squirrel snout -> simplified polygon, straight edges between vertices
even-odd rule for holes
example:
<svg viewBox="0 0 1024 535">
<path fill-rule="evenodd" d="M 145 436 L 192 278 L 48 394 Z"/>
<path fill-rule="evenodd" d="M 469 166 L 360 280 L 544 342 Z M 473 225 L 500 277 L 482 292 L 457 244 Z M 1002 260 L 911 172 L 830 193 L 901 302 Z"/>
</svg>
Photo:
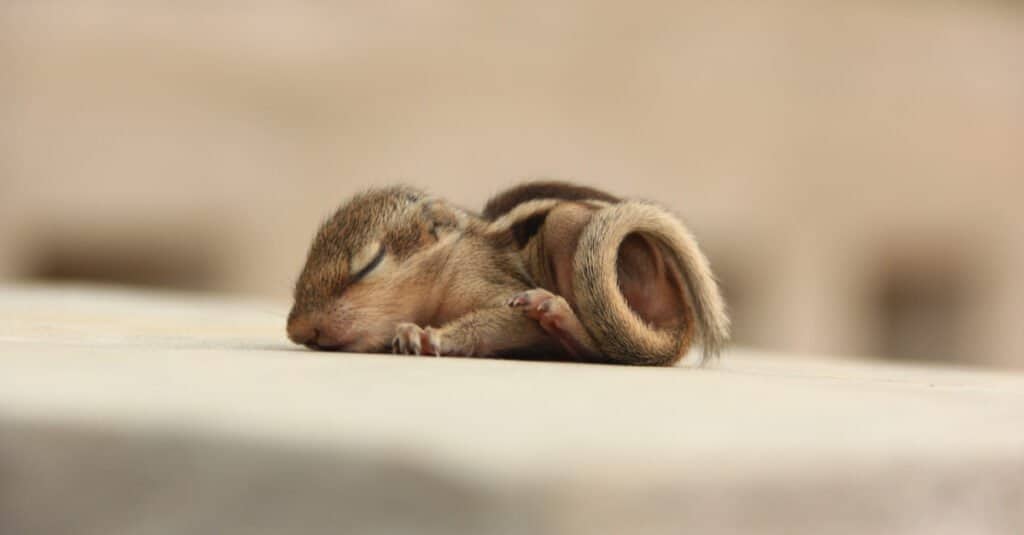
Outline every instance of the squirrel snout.
<svg viewBox="0 0 1024 535">
<path fill-rule="evenodd" d="M 306 315 L 298 315 L 293 313 L 289 315 L 287 326 L 287 334 L 289 339 L 295 343 L 307 346 L 312 349 L 339 349 L 347 344 L 336 325 L 331 325 L 323 321 L 319 321 Z"/>
</svg>

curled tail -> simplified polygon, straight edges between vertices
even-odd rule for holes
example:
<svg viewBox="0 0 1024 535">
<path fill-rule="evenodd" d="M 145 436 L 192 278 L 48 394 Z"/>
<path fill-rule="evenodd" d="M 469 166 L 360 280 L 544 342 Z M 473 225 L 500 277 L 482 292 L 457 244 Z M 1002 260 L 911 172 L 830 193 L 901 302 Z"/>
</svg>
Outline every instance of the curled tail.
<svg viewBox="0 0 1024 535">
<path fill-rule="evenodd" d="M 729 337 L 729 322 L 723 301 L 707 260 L 691 234 L 675 216 L 656 205 L 634 201 L 626 201 L 597 210 L 582 232 L 574 258 L 575 270 L 573 283 L 580 317 L 601 351 L 610 361 L 625 364 L 670 365 L 684 357 L 695 337 L 703 348 L 703 363 L 719 354 Z M 619 282 L 620 248 L 630 235 L 638 235 L 658 245 L 661 255 L 681 281 L 682 325 L 678 328 L 659 328 L 645 321 L 630 305 L 622 291 Z"/>
</svg>

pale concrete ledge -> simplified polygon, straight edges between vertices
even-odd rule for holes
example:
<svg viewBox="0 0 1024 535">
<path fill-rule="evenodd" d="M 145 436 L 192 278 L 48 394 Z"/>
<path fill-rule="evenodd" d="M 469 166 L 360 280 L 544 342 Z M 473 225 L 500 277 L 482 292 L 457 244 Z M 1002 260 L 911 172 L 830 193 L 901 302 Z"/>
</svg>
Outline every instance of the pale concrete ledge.
<svg viewBox="0 0 1024 535">
<path fill-rule="evenodd" d="M 282 337 L 285 307 L 257 303 L 97 289 L 13 287 L 0 290 L 0 533 L 186 533 L 237 534 L 318 533 L 530 534 L 659 533 L 1024 533 L 1024 375 L 889 365 L 868 362 L 802 359 L 733 351 L 714 369 L 651 369 L 488 360 L 446 359 L 314 353 L 290 346 Z"/>
</svg>

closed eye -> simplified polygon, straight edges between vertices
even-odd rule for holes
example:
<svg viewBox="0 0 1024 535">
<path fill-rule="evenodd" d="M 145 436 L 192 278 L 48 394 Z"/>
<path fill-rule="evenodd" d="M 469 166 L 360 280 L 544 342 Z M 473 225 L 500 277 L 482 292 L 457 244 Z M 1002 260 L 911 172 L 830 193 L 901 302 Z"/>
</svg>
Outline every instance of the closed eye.
<svg viewBox="0 0 1024 535">
<path fill-rule="evenodd" d="M 384 246 L 382 245 L 377 253 L 371 261 L 366 266 L 362 268 L 349 279 L 352 283 L 356 282 L 363 278 L 375 269 L 380 264 L 384 257 L 386 252 Z"/>
</svg>

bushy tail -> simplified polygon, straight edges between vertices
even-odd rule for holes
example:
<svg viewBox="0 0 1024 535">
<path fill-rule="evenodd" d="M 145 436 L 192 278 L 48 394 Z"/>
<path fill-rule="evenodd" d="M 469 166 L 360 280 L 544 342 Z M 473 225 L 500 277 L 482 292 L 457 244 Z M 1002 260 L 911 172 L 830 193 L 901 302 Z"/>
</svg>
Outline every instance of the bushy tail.
<svg viewBox="0 0 1024 535">
<path fill-rule="evenodd" d="M 704 363 L 719 354 L 729 338 L 729 322 L 724 303 L 706 258 L 700 250 L 695 239 L 674 215 L 656 205 L 635 201 L 626 201 L 597 210 L 582 232 L 575 257 L 574 289 L 581 319 L 603 353 L 613 362 L 653 365 L 672 365 L 686 354 L 695 335 L 703 349 Z M 683 326 L 680 330 L 658 329 L 648 324 L 631 309 L 618 285 L 617 263 L 620 246 L 627 237 L 636 232 L 664 245 L 667 261 L 674 262 L 685 285 Z"/>
</svg>

